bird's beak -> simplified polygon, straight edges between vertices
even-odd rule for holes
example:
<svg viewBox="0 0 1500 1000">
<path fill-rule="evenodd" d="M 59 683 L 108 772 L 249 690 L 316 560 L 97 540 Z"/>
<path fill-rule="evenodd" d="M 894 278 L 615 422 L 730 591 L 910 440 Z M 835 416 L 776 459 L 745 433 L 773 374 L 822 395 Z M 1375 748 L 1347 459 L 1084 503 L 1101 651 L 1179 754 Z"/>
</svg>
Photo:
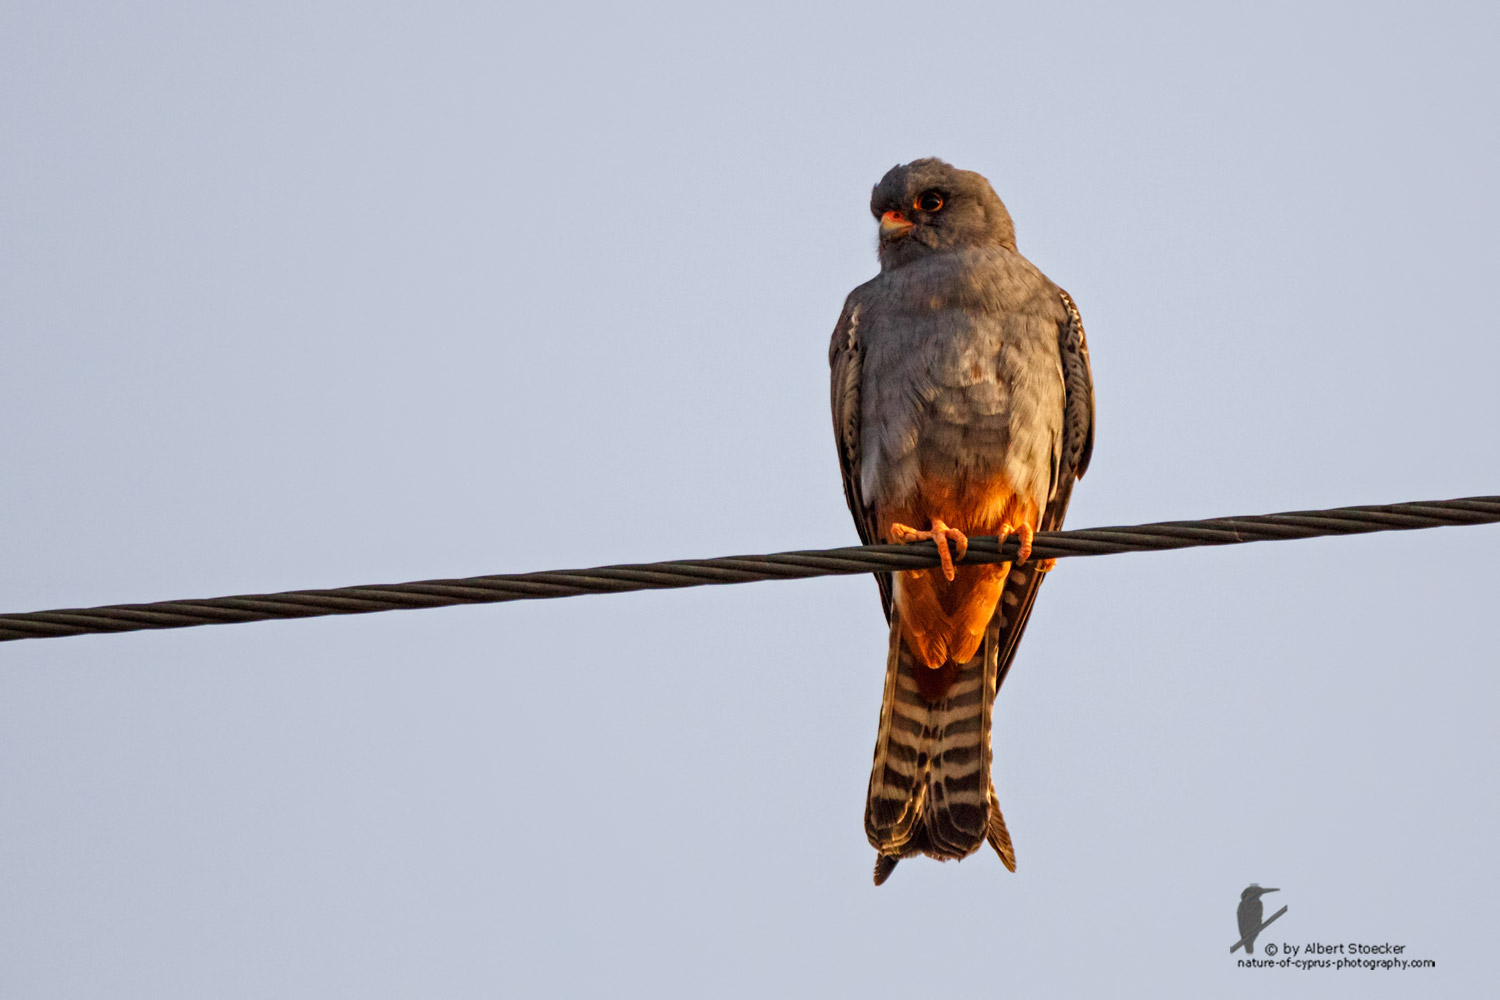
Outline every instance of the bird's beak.
<svg viewBox="0 0 1500 1000">
<path fill-rule="evenodd" d="M 1279 889 L 1275 888 L 1264 888 L 1261 890 L 1261 894 L 1279 891 Z"/>
<path fill-rule="evenodd" d="M 882 237 L 890 238 L 903 235 L 913 227 L 914 223 L 906 219 L 900 211 L 886 211 L 882 216 L 880 222 L 880 233 Z"/>
</svg>

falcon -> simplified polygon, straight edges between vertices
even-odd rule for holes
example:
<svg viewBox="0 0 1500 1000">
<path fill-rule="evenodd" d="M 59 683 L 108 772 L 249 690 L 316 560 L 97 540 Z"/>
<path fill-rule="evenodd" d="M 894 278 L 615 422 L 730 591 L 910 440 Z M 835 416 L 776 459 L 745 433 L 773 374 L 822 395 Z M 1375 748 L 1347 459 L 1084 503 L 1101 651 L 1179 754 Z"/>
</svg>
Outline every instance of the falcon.
<svg viewBox="0 0 1500 1000">
<path fill-rule="evenodd" d="M 930 569 L 876 575 L 890 636 L 884 692 L 865 815 L 867 837 L 877 851 L 874 882 L 882 885 L 902 858 L 922 854 L 941 860 L 965 858 L 987 841 L 1012 872 L 1015 855 L 990 777 L 992 702 L 1010 667 L 1049 561 L 1030 561 L 1033 534 L 1061 527 L 1074 483 L 1087 470 L 1093 443 L 1093 388 L 1083 327 L 1073 300 L 1017 251 L 1011 216 L 985 177 L 928 157 L 892 168 L 873 189 L 870 208 L 879 225 L 880 274 L 848 295 L 830 345 L 832 415 L 845 492 L 860 538 L 866 544 L 935 541 L 941 565 Z M 1014 564 L 964 565 L 969 535 L 1017 536 L 1019 551 Z"/>
</svg>

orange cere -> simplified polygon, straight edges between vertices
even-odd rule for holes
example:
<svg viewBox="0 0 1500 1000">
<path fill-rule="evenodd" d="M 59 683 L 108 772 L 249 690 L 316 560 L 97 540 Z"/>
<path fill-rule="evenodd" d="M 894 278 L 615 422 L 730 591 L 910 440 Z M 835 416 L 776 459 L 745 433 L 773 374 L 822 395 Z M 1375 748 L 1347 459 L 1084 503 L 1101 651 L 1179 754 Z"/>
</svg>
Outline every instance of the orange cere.
<svg viewBox="0 0 1500 1000">
<path fill-rule="evenodd" d="M 943 669 L 946 663 L 965 663 L 976 654 L 998 603 L 1010 563 L 991 565 L 962 565 L 955 567 L 955 579 L 949 583 L 938 568 L 898 572 L 895 593 L 905 643 L 916 659 L 940 674 L 929 678 L 918 677 L 922 693 L 929 698 L 941 697 L 956 671 Z M 901 523 L 924 531 L 934 518 L 971 536 L 1012 534 L 1024 525 L 1034 530 L 1039 516 L 1034 502 L 1017 494 L 1004 479 L 945 481 L 924 477 L 911 497 L 897 507 L 881 508 L 879 522 L 882 537 L 889 538 L 892 524 Z M 941 675 L 948 675 L 948 684 L 942 683 Z"/>
</svg>

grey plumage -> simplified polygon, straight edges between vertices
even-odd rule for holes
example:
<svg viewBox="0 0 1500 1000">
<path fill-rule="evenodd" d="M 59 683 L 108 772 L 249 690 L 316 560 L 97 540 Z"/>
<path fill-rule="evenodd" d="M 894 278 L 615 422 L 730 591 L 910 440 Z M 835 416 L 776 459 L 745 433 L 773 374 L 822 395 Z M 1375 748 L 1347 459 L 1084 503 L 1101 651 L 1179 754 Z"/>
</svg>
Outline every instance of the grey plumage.
<svg viewBox="0 0 1500 1000">
<path fill-rule="evenodd" d="M 1016 252 L 987 248 L 938 252 L 868 282 L 853 293 L 865 355 L 863 394 L 861 494 L 894 500 L 912 493 L 924 462 L 979 476 L 999 472 L 1042 508 L 1046 504 L 1061 442 L 1066 388 L 1060 374 L 1058 327 L 1069 319 L 1060 291 Z"/>
<path fill-rule="evenodd" d="M 1092 383 L 1082 325 L 1071 299 L 1017 252 L 1011 217 L 984 177 L 929 158 L 892 169 L 873 190 L 871 210 L 882 222 L 881 273 L 849 294 L 830 344 L 833 418 L 846 497 L 863 542 L 885 541 L 897 516 L 937 518 L 969 534 L 993 533 L 1011 511 L 1031 509 L 1037 531 L 1060 527 L 1074 481 L 1086 470 L 1093 443 Z M 941 859 L 965 857 L 987 840 L 1012 869 L 1015 859 L 989 776 L 991 703 L 1011 664 L 1043 574 L 1029 566 L 969 572 L 948 586 L 917 574 L 877 577 L 891 631 L 886 686 L 866 814 L 867 834 L 879 853 L 876 884 L 888 877 L 899 858 L 920 852 Z M 912 588 L 935 585 L 953 605 L 987 581 L 1001 580 L 969 643 L 978 642 L 970 659 L 927 662 L 913 642 L 920 616 Z"/>
</svg>

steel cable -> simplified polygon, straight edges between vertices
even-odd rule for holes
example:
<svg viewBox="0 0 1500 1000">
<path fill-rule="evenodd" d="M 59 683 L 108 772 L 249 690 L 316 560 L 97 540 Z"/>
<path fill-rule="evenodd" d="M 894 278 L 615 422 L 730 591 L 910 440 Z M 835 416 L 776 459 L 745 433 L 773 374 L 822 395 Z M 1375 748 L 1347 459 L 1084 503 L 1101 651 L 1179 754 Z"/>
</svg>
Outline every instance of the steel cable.
<svg viewBox="0 0 1500 1000">
<path fill-rule="evenodd" d="M 939 564 L 935 547 L 930 541 L 912 545 L 878 545 L 439 580 L 0 615 L 0 641 L 336 615 L 608 593 L 930 568 Z M 1061 558 L 1460 525 L 1500 523 L 1500 495 L 1446 500 L 1038 533 L 1034 538 L 1033 559 Z M 971 538 L 965 563 L 995 563 L 1013 560 L 1017 549 L 1014 537 L 999 545 L 994 537 Z"/>
</svg>

